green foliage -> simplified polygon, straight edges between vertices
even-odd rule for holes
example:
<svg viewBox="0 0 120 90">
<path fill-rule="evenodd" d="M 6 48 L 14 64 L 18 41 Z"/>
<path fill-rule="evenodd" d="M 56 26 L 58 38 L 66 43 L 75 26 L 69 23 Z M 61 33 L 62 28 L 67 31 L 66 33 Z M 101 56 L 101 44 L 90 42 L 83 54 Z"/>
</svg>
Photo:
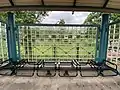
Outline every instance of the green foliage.
<svg viewBox="0 0 120 90">
<path fill-rule="evenodd" d="M 15 19 L 16 23 L 21 23 L 25 24 L 32 23 L 39 23 L 43 20 L 45 16 L 48 16 L 48 12 L 40 11 L 15 11 L 13 12 L 15 15 Z M 4 21 L 5 23 L 7 20 L 7 12 L 0 12 L 0 20 Z"/>
<path fill-rule="evenodd" d="M 116 13 L 112 13 L 111 15 L 110 13 L 110 21 L 112 22 L 120 20 L 120 14 Z"/>
<path fill-rule="evenodd" d="M 43 20 L 45 16 L 48 16 L 48 12 L 42 11 L 13 11 L 15 12 L 11 12 L 15 14 L 15 22 L 19 24 L 25 24 L 34 23 L 32 24 L 36 23 L 39 23 Z M 28 53 L 31 54 L 32 52 L 32 48 L 31 43 L 34 42 L 36 41 L 34 40 L 32 40 L 32 42 L 30 40 L 32 36 L 31 32 L 30 31 L 31 30 L 27 30 L 29 31 L 27 32 L 26 31 L 27 27 L 24 27 L 25 31 L 25 32 L 23 32 L 24 37 L 23 35 L 24 39 L 23 39 L 26 44 L 25 43 L 25 47 L 24 45 L 26 55 L 28 55 Z M 7 22 L 8 13 L 7 15 L 8 12 L 0 12 L 0 20 L 6 22 Z M 29 27 L 28 27 L 28 29 L 31 29 Z M 21 43 L 23 43 L 22 41 Z M 29 57 L 31 57 L 30 55 Z M 30 51 L 27 51 L 28 50 Z"/>
<path fill-rule="evenodd" d="M 101 23 L 101 19 L 102 13 L 100 12 L 91 12 L 86 19 L 85 18 L 84 24 L 100 24 Z M 120 14 L 116 13 L 111 13 L 110 16 L 109 21 L 112 22 L 120 20 Z"/>
<path fill-rule="evenodd" d="M 91 13 L 90 13 L 86 19 L 85 18 L 84 24 L 100 24 L 101 18 L 101 13 L 99 12 L 93 12 Z"/>
<path fill-rule="evenodd" d="M 100 26 L 101 22 L 101 19 L 102 13 L 98 12 L 94 12 L 90 13 L 84 22 L 84 24 L 99 24 Z M 119 36 L 120 32 L 119 33 L 120 27 L 120 23 L 115 23 L 117 24 L 111 25 L 109 26 L 110 34 L 109 32 L 110 39 L 109 37 L 110 42 L 109 42 L 110 44 L 112 40 L 113 42 L 113 39 L 118 40 L 119 40 Z M 120 14 L 116 13 L 111 13 L 109 17 L 109 23 L 117 21 L 120 21 Z M 91 31 L 86 32 L 89 33 L 91 33 Z M 101 42 L 99 41 L 98 41 L 99 43 Z M 98 38 L 100 37 L 99 35 Z M 99 48 L 99 47 L 98 46 L 98 48 Z"/>
<path fill-rule="evenodd" d="M 63 19 L 61 19 L 57 22 L 61 25 L 64 25 L 65 24 L 65 20 Z"/>
</svg>

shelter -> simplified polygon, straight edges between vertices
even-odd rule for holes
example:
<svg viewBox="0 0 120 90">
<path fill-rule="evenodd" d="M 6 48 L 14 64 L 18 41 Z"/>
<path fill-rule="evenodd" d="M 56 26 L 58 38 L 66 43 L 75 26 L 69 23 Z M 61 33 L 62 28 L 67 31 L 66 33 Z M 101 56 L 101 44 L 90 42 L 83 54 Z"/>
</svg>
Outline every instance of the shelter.
<svg viewBox="0 0 120 90">
<path fill-rule="evenodd" d="M 110 12 L 117 13 L 115 12 L 119 13 L 120 9 L 119 5 L 120 1 L 118 0 L 1 0 L 0 3 L 0 11 L 20 11 L 24 10 L 37 11 L 41 10 L 44 11 L 85 11 L 99 12 L 112 13 Z M 116 68 L 116 64 L 114 64 L 110 62 L 107 60 L 106 59 L 108 45 L 109 29 L 109 14 L 103 14 L 102 17 L 102 21 L 100 26 L 96 25 L 62 25 L 42 24 L 24 25 L 25 26 L 66 26 L 85 27 L 97 27 L 98 31 L 96 32 L 98 32 L 96 36 L 96 49 L 95 53 L 96 53 L 94 60 L 87 60 L 89 61 L 85 64 L 89 64 L 92 69 L 92 71 L 96 71 L 97 73 L 98 71 L 97 76 L 101 74 L 104 75 L 102 72 L 105 70 L 112 70 L 115 74 L 113 75 L 118 75 L 117 69 Z M 25 63 L 23 59 L 21 62 L 20 55 L 20 43 L 18 38 L 16 39 L 17 34 L 16 33 L 18 29 L 15 23 L 15 18 L 13 13 L 9 12 L 8 15 L 8 21 L 6 30 L 7 34 L 8 55 L 9 57 L 9 67 L 5 67 L 3 68 L 2 66 L 0 67 L 4 69 L 11 69 L 12 67 L 12 73 L 10 74 L 17 74 L 15 73 L 19 70 L 21 70 L 24 68 L 20 65 L 22 64 L 25 65 L 26 61 Z M 68 71 L 69 70 L 73 70 L 73 68 L 76 72 L 79 70 L 88 70 L 87 68 L 83 69 L 82 64 L 84 67 L 83 63 L 81 64 L 82 63 L 78 61 L 79 55 L 79 46 L 77 46 L 77 53 L 76 57 L 77 59 L 73 59 L 71 62 L 60 62 L 56 61 L 52 62 L 47 61 L 48 62 L 44 62 L 44 60 L 40 60 L 39 62 L 27 62 L 27 69 L 31 69 L 33 70 L 31 75 L 33 75 L 34 71 L 36 70 L 35 65 L 37 65 L 37 75 L 40 76 L 38 72 L 40 71 L 42 66 L 44 70 L 46 70 L 48 75 L 51 75 L 50 70 L 59 70 L 63 70 L 65 71 L 65 75 L 61 75 L 59 72 L 59 76 L 69 76 Z M 54 52 L 54 56 L 52 57 L 56 57 L 56 48 L 54 44 L 53 46 Z M 106 62 L 115 66 L 115 68 L 113 68 L 107 65 Z M 48 63 L 50 64 L 52 63 L 52 66 L 46 67 Z M 77 76 L 79 74 L 77 73 L 73 76 Z M 32 67 L 28 68 L 29 65 L 32 65 Z M 82 72 L 81 75 L 82 76 L 83 76 Z M 98 37 L 99 35 L 100 37 L 100 38 Z M 100 40 L 97 39 L 99 38 Z M 68 63 L 70 64 L 69 66 Z M 45 64 L 46 66 L 43 65 Z M 52 75 L 53 76 L 56 74 Z M 72 62 L 72 66 L 71 64 Z M 67 68 L 66 67 L 67 64 Z M 94 70 L 93 69 L 94 66 Z"/>
<path fill-rule="evenodd" d="M 0 3 L 0 9 L 1 11 L 22 10 L 41 10 L 56 11 L 89 11 L 94 12 L 92 11 L 96 12 L 100 11 L 101 12 L 119 12 L 120 7 L 119 6 L 120 1 L 118 0 L 1 0 Z"/>
</svg>

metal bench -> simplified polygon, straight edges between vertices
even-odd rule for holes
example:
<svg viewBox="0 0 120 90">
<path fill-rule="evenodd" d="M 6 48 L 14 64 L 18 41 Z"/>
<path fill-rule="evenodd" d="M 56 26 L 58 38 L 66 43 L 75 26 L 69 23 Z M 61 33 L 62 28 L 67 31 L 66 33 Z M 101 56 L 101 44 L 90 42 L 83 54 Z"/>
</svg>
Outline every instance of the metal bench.
<svg viewBox="0 0 120 90">
<path fill-rule="evenodd" d="M 14 65 L 13 67 L 12 62 L 11 64 L 9 59 L 7 60 L 6 60 L 2 62 L 0 62 L 0 75 L 9 76 L 11 76 L 12 75 L 14 70 Z"/>
<path fill-rule="evenodd" d="M 50 60 L 41 60 L 38 62 L 37 69 L 37 74 L 36 72 L 37 76 L 42 77 L 54 77 L 56 74 L 57 66 L 57 62 L 53 60 L 52 61 Z"/>
<path fill-rule="evenodd" d="M 86 62 L 84 62 L 80 60 L 74 60 L 74 64 L 75 62 L 79 68 L 77 69 L 80 71 L 80 75 L 83 77 L 95 77 L 99 76 L 98 71 L 98 70 L 97 66 L 94 65 L 91 60 L 89 60 Z"/>
<path fill-rule="evenodd" d="M 36 62 L 29 62 L 25 60 L 21 60 L 16 66 L 16 76 L 30 77 L 34 75 L 35 70 L 35 66 Z"/>
<path fill-rule="evenodd" d="M 117 69 L 117 65 L 116 64 L 111 62 L 107 60 L 103 61 L 105 62 L 100 66 L 100 71 L 101 75 L 105 77 L 108 76 L 117 76 L 119 73 Z"/>
<path fill-rule="evenodd" d="M 59 68 L 58 71 L 58 75 L 61 77 L 76 77 L 78 74 L 78 69 L 77 71 L 78 68 L 76 64 L 72 61 L 61 61 L 59 62 L 58 63 Z"/>
</svg>

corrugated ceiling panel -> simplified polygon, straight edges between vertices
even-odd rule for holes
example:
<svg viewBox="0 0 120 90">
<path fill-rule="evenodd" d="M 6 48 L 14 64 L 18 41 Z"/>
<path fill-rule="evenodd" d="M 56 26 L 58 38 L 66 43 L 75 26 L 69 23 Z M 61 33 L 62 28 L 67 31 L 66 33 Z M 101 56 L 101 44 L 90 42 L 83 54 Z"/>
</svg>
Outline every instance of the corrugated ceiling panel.
<svg viewBox="0 0 120 90">
<path fill-rule="evenodd" d="M 14 4 L 17 5 L 41 5 L 41 0 L 13 0 Z"/>
<path fill-rule="evenodd" d="M 75 0 L 44 0 L 44 4 L 47 5 L 61 5 L 72 6 L 74 1 Z"/>
<path fill-rule="evenodd" d="M 113 8 L 120 9 L 120 0 L 109 0 L 107 7 L 109 8 Z"/>
<path fill-rule="evenodd" d="M 80 7 L 76 7 L 72 7 L 74 3 L 74 0 L 43 0 L 44 2 L 44 6 L 42 6 L 42 0 L 12 0 L 14 4 L 13 7 L 10 3 L 10 0 L 0 0 L 0 11 L 9 10 L 25 10 L 23 9 L 28 10 L 33 10 L 34 7 L 34 10 L 39 9 L 37 10 L 41 10 L 45 8 L 48 10 L 60 10 L 64 11 L 64 10 L 68 11 L 66 10 L 71 11 L 73 10 L 80 11 L 78 10 L 83 11 L 81 10 L 86 11 L 100 11 L 107 12 L 108 9 L 108 12 L 120 12 L 120 0 L 109 0 L 107 5 L 108 6 L 104 5 L 107 0 L 76 0 L 76 6 L 80 6 Z M 59 6 L 57 7 L 51 7 L 51 5 L 54 6 Z M 63 7 L 65 6 L 72 6 L 70 7 Z M 11 6 L 12 7 L 7 7 L 7 6 Z M 42 7 L 37 6 L 39 5 Z M 81 6 L 83 6 L 85 7 L 81 7 Z M 35 5 L 33 6 L 30 5 Z M 90 7 L 87 7 L 88 6 Z"/>
<path fill-rule="evenodd" d="M 105 1 L 106 0 L 77 0 L 76 5 L 77 6 L 93 6 L 102 7 L 104 5 Z"/>
<path fill-rule="evenodd" d="M 0 7 L 5 6 L 10 6 L 11 4 L 10 5 L 9 0 L 0 0 Z"/>
</svg>

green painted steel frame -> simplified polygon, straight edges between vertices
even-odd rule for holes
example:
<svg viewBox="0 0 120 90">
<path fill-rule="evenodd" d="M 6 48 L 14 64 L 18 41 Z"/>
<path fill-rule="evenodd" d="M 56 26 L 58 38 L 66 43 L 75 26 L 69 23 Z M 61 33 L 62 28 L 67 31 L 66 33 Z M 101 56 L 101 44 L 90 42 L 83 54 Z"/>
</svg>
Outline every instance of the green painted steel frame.
<svg viewBox="0 0 120 90">
<path fill-rule="evenodd" d="M 51 27 L 55 26 L 64 27 L 62 26 L 66 27 L 70 26 L 81 27 L 96 27 L 97 28 L 96 39 L 96 47 L 95 54 L 95 58 L 99 58 L 99 40 L 98 42 L 99 37 L 98 37 L 100 33 L 100 25 L 94 24 L 84 25 L 86 24 L 67 24 L 63 25 L 57 24 L 17 24 L 17 26 L 50 26 Z M 54 49 L 55 49 L 55 48 L 54 47 Z"/>
<path fill-rule="evenodd" d="M 109 14 L 103 14 L 102 17 L 101 27 L 100 34 L 100 44 L 99 53 L 99 57 L 97 61 L 97 63 L 103 63 L 104 60 L 106 60 L 107 52 L 108 43 L 109 29 Z"/>
<path fill-rule="evenodd" d="M 97 42 L 98 44 L 98 33 L 100 32 L 97 32 L 96 39 L 97 43 L 96 41 L 96 55 L 95 55 L 97 59 L 95 60 L 99 63 L 102 63 L 105 59 L 106 61 L 107 50 L 108 42 L 109 30 L 108 25 L 109 27 L 109 21 L 108 23 L 109 19 L 109 14 L 103 14 L 102 16 L 102 20 L 100 34 L 100 44 L 99 48 L 100 46 L 99 50 L 97 49 L 98 45 Z M 20 48 L 19 43 L 19 41 L 17 41 L 18 45 L 18 52 L 17 54 L 16 43 L 16 33 L 15 31 L 17 30 L 17 35 L 18 33 L 19 35 L 18 30 L 19 29 L 15 29 L 15 23 L 14 14 L 9 12 L 8 15 L 8 19 L 7 34 L 8 50 L 9 58 L 12 58 L 13 62 L 16 62 L 18 58 L 19 60 L 20 58 L 20 51 L 19 46 Z M 29 24 L 29 26 L 60 26 L 62 25 L 50 24 Z M 66 25 L 63 26 L 90 26 L 95 27 L 99 25 L 73 25 L 75 24 L 69 25 L 70 24 Z M 99 57 L 97 53 L 99 52 Z M 20 26 L 22 26 L 21 24 Z"/>
<path fill-rule="evenodd" d="M 7 40 L 8 48 L 8 52 L 9 56 L 8 54 L 9 58 L 10 59 L 11 59 L 13 63 L 16 62 L 17 62 L 17 57 L 16 44 L 16 38 L 15 25 L 15 18 L 13 13 L 9 12 L 8 13 L 8 17 L 7 30 Z"/>
</svg>

